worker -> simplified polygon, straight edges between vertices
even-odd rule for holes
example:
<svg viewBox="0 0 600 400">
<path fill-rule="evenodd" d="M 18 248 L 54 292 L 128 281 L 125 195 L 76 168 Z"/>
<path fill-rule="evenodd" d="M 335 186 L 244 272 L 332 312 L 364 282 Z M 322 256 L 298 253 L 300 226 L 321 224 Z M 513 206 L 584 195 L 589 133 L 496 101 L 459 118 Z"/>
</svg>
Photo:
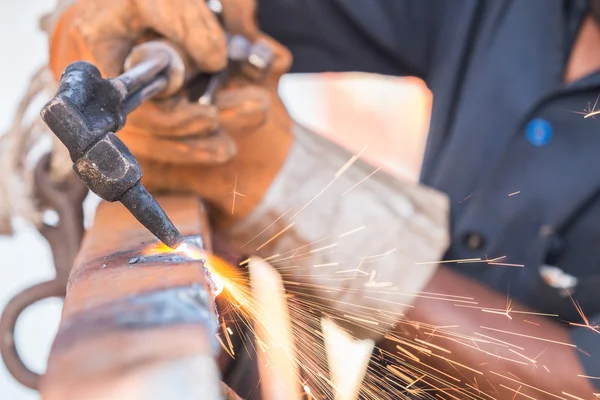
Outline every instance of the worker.
<svg viewBox="0 0 600 400">
<path fill-rule="evenodd" d="M 504 399 L 522 394 L 531 398 L 589 398 L 600 389 L 600 341 L 593 317 L 600 313 L 599 277 L 600 176 L 598 172 L 599 125 L 581 113 L 593 112 L 600 89 L 600 0 L 368 0 L 222 0 L 225 29 L 269 45 L 276 55 L 273 67 L 264 84 L 238 73 L 210 106 L 190 102 L 183 92 L 169 99 L 144 104 L 130 116 L 121 137 L 141 160 L 145 184 L 152 190 L 193 191 L 208 200 L 216 228 L 238 250 L 266 256 L 289 254 L 288 261 L 273 262 L 287 281 L 302 283 L 324 308 L 345 315 L 367 313 L 382 319 L 375 327 L 354 317 L 354 334 L 379 340 L 381 348 L 395 354 L 397 343 L 383 340 L 396 330 L 444 349 L 453 357 L 428 357 L 427 366 L 452 377 L 459 387 Z M 277 94 L 278 80 L 291 66 L 291 72 L 359 71 L 389 75 L 413 75 L 422 78 L 433 92 L 433 109 L 420 186 L 406 185 L 359 161 L 343 169 L 351 154 L 292 123 Z M 56 24 L 50 43 L 50 63 L 57 79 L 69 62 L 83 59 L 95 63 L 106 76 L 117 76 L 132 45 L 148 36 L 162 36 L 183 48 L 200 71 L 215 72 L 226 66 L 226 36 L 204 0 L 80 0 L 68 7 Z M 414 321 L 454 332 L 454 338 L 408 324 L 397 321 Z M 440 260 L 474 260 L 480 263 L 434 264 Z M 231 194 L 238 195 L 233 211 Z"/>
</svg>

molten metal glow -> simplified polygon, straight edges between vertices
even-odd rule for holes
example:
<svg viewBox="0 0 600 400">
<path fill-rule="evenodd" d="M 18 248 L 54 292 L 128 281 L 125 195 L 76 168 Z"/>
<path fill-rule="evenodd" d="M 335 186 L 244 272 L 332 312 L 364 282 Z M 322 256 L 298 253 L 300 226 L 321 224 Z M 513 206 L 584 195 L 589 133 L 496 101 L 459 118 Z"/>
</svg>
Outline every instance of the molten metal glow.
<svg viewBox="0 0 600 400">
<path fill-rule="evenodd" d="M 226 261 L 214 255 L 205 252 L 200 249 L 188 245 L 185 243 L 176 248 L 175 252 L 181 253 L 194 260 L 205 260 L 204 265 L 210 273 L 210 279 L 214 287 L 213 295 L 216 297 L 223 292 L 225 285 L 225 278 L 218 272 L 225 270 L 228 265 Z"/>
<path fill-rule="evenodd" d="M 204 265 L 210 273 L 210 279 L 214 290 L 213 294 L 215 297 L 223 292 L 225 285 L 225 278 L 221 275 L 222 271 L 225 271 L 229 268 L 233 268 L 224 260 L 211 254 L 206 253 L 200 249 L 193 246 L 189 246 L 185 243 L 182 244 L 175 249 L 169 247 L 161 242 L 147 249 L 144 253 L 146 255 L 153 255 L 173 253 L 181 254 L 193 260 L 205 260 Z"/>
</svg>

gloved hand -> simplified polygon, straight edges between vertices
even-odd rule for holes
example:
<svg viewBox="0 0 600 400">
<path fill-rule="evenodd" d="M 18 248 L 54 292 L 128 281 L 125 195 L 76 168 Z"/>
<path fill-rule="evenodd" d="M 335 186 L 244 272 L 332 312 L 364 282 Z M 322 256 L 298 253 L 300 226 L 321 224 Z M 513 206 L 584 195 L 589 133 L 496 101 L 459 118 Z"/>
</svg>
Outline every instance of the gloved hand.
<svg viewBox="0 0 600 400">
<path fill-rule="evenodd" d="M 274 52 L 274 61 L 266 80 L 257 85 L 251 72 L 242 67 L 226 88 L 217 94 L 215 107 L 189 102 L 182 92 L 167 99 L 147 102 L 129 116 L 126 126 L 118 135 L 140 161 L 144 175 L 143 183 L 152 191 L 195 192 L 210 202 L 215 222 L 224 225 L 250 212 L 258 202 L 283 163 L 292 141 L 289 118 L 277 95 L 278 78 L 290 68 L 291 56 L 285 48 L 259 32 L 254 20 L 255 2 L 245 0 L 223 0 L 223 14 L 228 33 L 242 34 L 253 43 L 267 44 Z M 86 60 L 98 66 L 105 77 L 116 76 L 121 72 L 124 61 L 134 44 L 148 37 L 149 31 L 162 35 L 188 53 L 200 71 L 215 71 L 224 67 L 226 59 L 225 39 L 221 28 L 203 0 L 78 0 L 66 10 L 57 21 L 52 36 L 50 48 L 51 66 L 57 79 L 69 63 L 78 60 Z M 244 196 L 237 196 L 235 209 L 232 214 L 233 188 Z"/>
<path fill-rule="evenodd" d="M 233 33 L 243 33 L 253 41 L 265 39 L 275 52 L 275 62 L 266 83 L 258 87 L 242 73 L 217 95 L 216 109 L 204 108 L 175 99 L 147 106 L 162 109 L 160 121 L 137 127 L 133 115 L 120 136 L 139 159 L 145 176 L 144 183 L 151 191 L 194 192 L 205 198 L 212 208 L 212 219 L 226 240 L 239 251 L 262 256 L 278 268 L 291 291 L 306 296 L 335 319 L 354 323 L 354 335 L 378 339 L 400 317 L 435 271 L 434 264 L 420 265 L 416 263 L 438 261 L 448 245 L 448 203 L 445 196 L 431 189 L 399 182 L 381 171 L 369 177 L 373 169 L 359 160 L 343 173 L 339 171 L 352 155 L 301 127 L 293 125 L 277 93 L 278 78 L 289 69 L 291 57 L 285 48 L 259 32 L 254 21 L 254 1 L 224 0 L 224 12 L 227 28 Z M 213 23 L 186 25 L 187 15 L 195 12 L 188 7 L 204 7 L 202 2 L 185 1 L 81 0 L 58 22 L 52 43 L 53 67 L 57 75 L 68 62 L 83 58 L 94 62 L 95 56 L 105 63 L 119 65 L 134 39 L 150 19 L 133 15 L 148 15 L 138 9 L 158 4 L 166 8 L 163 15 L 180 15 L 163 21 L 171 26 L 167 30 L 153 22 L 152 28 L 187 49 L 192 40 L 217 43 L 219 35 L 206 33 Z M 217 125 L 227 129 L 237 146 L 237 155 L 221 165 L 206 165 L 207 159 L 194 149 L 202 146 L 208 135 L 185 136 L 186 126 L 193 125 L 197 129 L 203 124 L 211 129 Z M 112 2 L 118 13 L 99 20 L 118 24 L 112 30 L 94 21 L 94 13 L 109 12 Z M 199 57 L 192 57 L 206 70 L 220 68 L 220 62 L 200 64 Z M 139 109 L 139 125 L 145 120 Z M 60 51 L 64 45 L 72 52 Z M 211 48 L 207 43 L 197 48 Z"/>
<path fill-rule="evenodd" d="M 400 320 L 436 271 L 437 265 L 449 244 L 448 221 L 449 205 L 447 197 L 433 189 L 399 181 L 380 170 L 373 174 L 375 168 L 358 159 L 347 169 L 347 164 L 353 155 L 300 126 L 294 126 L 294 141 L 284 166 L 256 209 L 251 214 L 224 232 L 224 240 L 242 253 L 257 254 L 279 270 L 290 293 L 302 296 L 313 305 L 313 311 L 320 310 L 359 338 L 379 340 Z"/>
</svg>

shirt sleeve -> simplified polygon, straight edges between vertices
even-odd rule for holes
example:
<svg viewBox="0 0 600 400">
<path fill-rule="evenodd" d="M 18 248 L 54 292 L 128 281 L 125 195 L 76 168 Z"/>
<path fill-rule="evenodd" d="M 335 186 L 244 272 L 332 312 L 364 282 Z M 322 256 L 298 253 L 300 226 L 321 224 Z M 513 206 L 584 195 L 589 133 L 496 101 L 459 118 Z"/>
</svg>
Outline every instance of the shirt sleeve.
<svg viewBox="0 0 600 400">
<path fill-rule="evenodd" d="M 262 30 L 289 48 L 294 56 L 293 72 L 342 72 L 355 71 L 394 75 L 411 75 L 426 78 L 428 55 L 435 41 L 437 28 L 449 2 L 440 0 L 258 0 L 258 19 Z M 445 11 L 460 12 L 459 8 L 456 4 L 452 9 Z"/>
<path fill-rule="evenodd" d="M 580 361 L 585 370 L 587 376 L 600 377 L 600 334 L 589 328 L 583 327 L 573 327 L 571 330 L 572 343 L 576 345 L 578 350 L 577 351 Z M 600 379 L 590 379 L 591 383 L 600 390 Z M 590 318 L 590 321 L 594 320 L 596 321 L 600 320 L 600 315 L 598 315 L 594 318 Z"/>
</svg>

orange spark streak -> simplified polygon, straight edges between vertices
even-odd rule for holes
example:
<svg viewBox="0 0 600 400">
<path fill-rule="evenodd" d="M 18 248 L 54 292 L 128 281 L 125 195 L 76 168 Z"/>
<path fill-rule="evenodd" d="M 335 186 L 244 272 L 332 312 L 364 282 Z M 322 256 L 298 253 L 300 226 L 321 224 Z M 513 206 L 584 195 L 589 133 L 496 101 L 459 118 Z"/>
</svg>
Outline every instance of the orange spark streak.
<svg viewBox="0 0 600 400">
<path fill-rule="evenodd" d="M 560 342 L 533 336 L 507 331 L 497 329 L 488 327 L 480 326 L 481 329 L 485 329 L 517 336 L 524 337 L 536 340 L 562 345 L 577 348 L 577 346 L 573 344 L 569 343 Z"/>
<path fill-rule="evenodd" d="M 599 95 L 595 102 L 593 107 L 591 107 L 589 101 L 587 110 L 585 109 L 584 108 L 585 113 L 576 112 L 576 113 L 585 115 L 584 116 L 584 118 L 593 117 L 594 114 L 592 113 L 596 112 L 596 114 L 600 111 L 596 111 L 596 106 L 600 97 Z"/>
<path fill-rule="evenodd" d="M 249 258 L 248 258 L 244 260 L 239 263 L 239 266 L 242 266 L 249 263 L 251 260 L 250 256 Z"/>
<path fill-rule="evenodd" d="M 393 286 L 393 282 L 376 282 L 372 281 L 364 284 L 363 286 L 369 288 L 380 288 L 391 287 Z"/>
<path fill-rule="evenodd" d="M 510 313 L 513 314 L 526 314 L 539 316 L 554 317 L 558 317 L 558 314 L 538 313 L 537 312 L 523 311 L 510 309 Z M 471 306 L 467 305 L 455 304 L 456 307 L 472 308 L 476 309 L 485 310 L 490 310 L 486 312 L 490 312 L 495 311 L 495 312 L 503 314 L 507 312 L 505 309 L 494 309 L 483 307 Z"/>
<path fill-rule="evenodd" d="M 390 300 L 381 299 L 367 296 L 364 296 L 364 298 L 378 301 L 393 304 L 398 305 L 409 308 L 414 308 L 414 305 L 410 305 L 392 301 Z"/>
<path fill-rule="evenodd" d="M 379 325 L 379 322 L 365 319 L 360 318 L 349 315 L 342 315 L 346 318 L 347 318 L 370 324 L 375 325 Z"/>
<path fill-rule="evenodd" d="M 379 167 L 370 174 L 364 178 L 362 179 L 353 186 L 344 192 L 343 192 L 341 196 L 343 196 L 358 186 L 366 180 L 371 177 L 381 169 L 381 167 Z"/>
<path fill-rule="evenodd" d="M 440 370 L 433 367 L 427 364 L 423 363 L 421 363 L 422 365 L 439 373 L 457 382 L 461 382 L 461 380 Z"/>
<path fill-rule="evenodd" d="M 344 270 L 339 271 L 335 271 L 336 274 L 340 274 L 352 272 L 362 273 L 364 275 L 368 275 L 368 273 L 360 270 L 361 269 L 355 268 L 354 269 Z"/>
<path fill-rule="evenodd" d="M 394 292 L 379 292 L 381 293 L 394 294 L 404 296 L 409 296 L 413 297 L 429 299 L 443 301 L 455 302 L 469 304 L 479 304 L 475 301 L 471 301 L 455 299 L 444 298 L 428 296 L 418 295 L 414 294 L 409 294 Z"/>
<path fill-rule="evenodd" d="M 407 382 L 411 380 L 411 378 L 400 371 L 397 367 L 390 365 L 386 366 L 386 370 L 387 369 L 394 374 L 402 379 Z"/>
<path fill-rule="evenodd" d="M 285 260 L 294 258 L 296 256 L 297 252 L 304 248 L 312 246 L 316 244 L 330 238 L 326 237 L 315 241 L 299 247 L 288 251 L 281 254 L 281 256 L 286 255 L 292 253 L 292 256 L 278 260 L 276 260 L 276 262 L 280 262 Z"/>
<path fill-rule="evenodd" d="M 489 355 L 498 359 L 502 359 L 507 361 L 512 362 L 523 365 L 529 365 L 527 363 L 512 359 L 495 354 L 484 350 L 476 346 L 472 346 L 454 339 L 448 338 L 446 339 L 453 341 L 462 345 Z"/>
<path fill-rule="evenodd" d="M 386 252 L 380 254 L 368 256 L 360 257 L 360 260 L 364 260 L 376 258 L 383 257 L 388 255 L 396 251 L 397 249 L 398 248 L 394 248 Z"/>
<path fill-rule="evenodd" d="M 451 394 L 446 390 L 444 391 L 444 395 L 449 396 L 454 399 L 457 400 L 461 400 L 461 399 Z M 443 399 L 440 395 L 439 397 Z M 458 389 L 453 389 L 456 390 L 460 390 Z"/>
<path fill-rule="evenodd" d="M 486 263 L 489 265 L 503 266 L 516 267 L 524 268 L 526 266 L 523 264 L 519 264 L 503 263 L 491 262 Z"/>
<path fill-rule="evenodd" d="M 335 243 L 333 244 L 319 248 L 315 249 L 309 251 L 309 253 L 313 253 L 327 249 L 334 247 L 335 247 L 339 244 L 337 243 Z"/>
<path fill-rule="evenodd" d="M 530 321 L 526 320 L 524 320 L 522 321 L 533 325 L 540 326 L 540 324 Z"/>
<path fill-rule="evenodd" d="M 280 254 L 276 254 L 271 256 L 270 256 L 263 259 L 263 261 L 267 261 L 280 256 Z"/>
<path fill-rule="evenodd" d="M 485 261 L 480 258 L 473 258 L 471 259 L 463 259 L 447 260 L 435 261 L 423 262 L 415 263 L 415 265 L 439 264 L 449 263 L 464 262 L 476 262 Z"/>
<path fill-rule="evenodd" d="M 532 359 L 510 348 L 508 350 L 521 357 L 529 361 L 533 364 L 535 364 L 538 362 L 534 359 Z"/>
<path fill-rule="evenodd" d="M 335 176 L 336 179 L 349 169 L 364 153 L 367 149 L 369 145 L 365 145 L 357 154 L 352 156 L 336 173 Z"/>
<path fill-rule="evenodd" d="M 567 396 L 577 400 L 586 400 L 582 398 L 581 398 L 566 392 L 562 391 L 561 393 Z"/>
<path fill-rule="evenodd" d="M 322 194 L 335 182 L 336 178 L 333 179 L 333 180 L 328 183 L 325 187 L 310 200 L 298 211 L 291 217 L 290 216 L 290 220 L 293 220 L 295 218 L 304 210 L 309 206 Z"/>
<path fill-rule="evenodd" d="M 479 396 L 483 395 L 484 396 L 488 398 L 494 400 L 498 400 L 493 397 L 482 391 L 478 384 L 477 383 L 476 377 L 474 377 L 474 380 L 476 385 L 471 385 L 471 384 L 467 382 L 465 385 L 473 389 L 477 390 Z M 478 397 L 478 399 L 483 399 L 483 397 Z"/>
<path fill-rule="evenodd" d="M 546 352 L 547 348 L 546 348 L 543 350 L 537 355 L 532 359 L 537 360 Z"/>
<path fill-rule="evenodd" d="M 459 202 L 460 203 L 464 202 L 465 201 L 474 195 L 476 193 L 472 193 Z"/>
<path fill-rule="evenodd" d="M 417 294 L 436 295 L 436 296 L 449 297 L 462 299 L 469 300 L 473 300 L 475 299 L 471 297 L 452 295 L 448 294 L 431 292 L 417 291 L 413 291 L 413 293 Z M 458 327 L 456 326 L 450 326 L 453 327 Z M 443 328 L 445 327 L 441 327 L 439 328 Z"/>
<path fill-rule="evenodd" d="M 432 355 L 442 359 L 450 363 L 455 364 L 461 367 L 476 373 L 480 375 L 484 375 L 483 374 L 482 372 L 466 366 L 462 364 L 455 361 L 449 359 L 443 356 L 435 354 L 432 354 Z"/>
<path fill-rule="evenodd" d="M 235 359 L 234 355 L 230 353 L 229 349 L 227 348 L 221 339 L 218 333 L 217 335 L 215 335 L 221 346 L 232 359 Z"/>
<path fill-rule="evenodd" d="M 364 225 L 360 227 L 342 234 L 338 237 L 341 237 L 339 238 L 347 236 L 360 231 L 366 228 Z"/>
<path fill-rule="evenodd" d="M 273 236 L 268 240 L 256 249 L 256 251 L 258 251 L 264 247 L 291 228 L 296 224 L 293 221 L 291 224 L 284 228 L 279 232 Z"/>
<path fill-rule="evenodd" d="M 543 390 L 534 386 L 521 382 L 509 377 L 507 377 L 498 373 L 493 371 L 488 371 L 491 373 L 516 383 L 521 384 L 525 386 L 540 392 L 551 396 L 557 398 L 564 400 L 566 400 L 564 398 L 552 393 Z M 506 388 L 510 390 L 512 389 L 508 388 Z"/>
<path fill-rule="evenodd" d="M 333 263 L 317 264 L 313 265 L 314 268 L 324 267 L 331 266 L 336 266 L 340 264 L 336 262 L 331 262 Z"/>
<path fill-rule="evenodd" d="M 585 375 L 578 374 L 577 376 L 580 377 L 590 379 L 596 380 L 600 380 L 600 377 L 589 376 Z"/>
<path fill-rule="evenodd" d="M 407 350 L 397 345 L 396 344 L 396 348 L 413 360 L 413 361 L 420 362 L 420 360 L 418 357 Z"/>
<path fill-rule="evenodd" d="M 426 354 L 430 354 L 433 352 L 432 351 L 428 349 L 421 346 L 419 346 L 397 337 L 388 335 L 385 335 L 385 338 L 401 344 L 415 349 Z"/>
<path fill-rule="evenodd" d="M 264 233 L 274 225 L 282 218 L 290 212 L 294 207 L 292 207 L 286 211 L 280 216 L 276 219 L 268 226 L 256 235 L 241 246 L 242 248 L 246 246 L 252 242 Z"/>
<path fill-rule="evenodd" d="M 418 382 L 422 380 L 426 375 L 424 375 L 410 383 L 409 385 L 405 387 L 405 390 L 408 390 L 409 387 Z"/>
<path fill-rule="evenodd" d="M 433 344 L 417 338 L 414 339 L 414 340 L 419 343 L 421 343 L 429 347 L 431 347 L 446 353 L 450 354 L 452 353 L 451 351 L 440 346 L 435 345 Z"/>
<path fill-rule="evenodd" d="M 569 323 L 570 325 L 588 328 L 589 329 L 595 332 L 600 334 L 599 327 L 590 325 L 589 319 L 588 319 L 583 310 L 580 304 L 569 295 L 569 297 L 574 306 L 575 306 L 576 310 L 581 317 L 584 322 L 584 324 Z"/>
<path fill-rule="evenodd" d="M 238 195 L 242 197 L 245 197 L 245 195 L 241 193 L 237 192 L 237 173 L 235 176 L 235 182 L 233 188 L 232 186 L 232 191 L 233 192 L 229 193 L 233 195 L 232 204 L 231 214 L 234 215 L 236 196 Z"/>
<path fill-rule="evenodd" d="M 482 312 L 491 313 L 496 314 L 503 315 L 512 320 L 512 318 L 509 314 L 510 311 L 501 311 L 486 309 L 481 309 Z"/>
<path fill-rule="evenodd" d="M 511 193 L 507 196 L 510 197 L 516 195 L 520 193 L 520 191 L 516 191 L 516 192 Z"/>
<path fill-rule="evenodd" d="M 550 373 L 550 372 L 546 365 L 543 366 L 545 370 L 549 373 Z"/>
<path fill-rule="evenodd" d="M 516 392 L 515 395 L 514 395 L 512 400 L 514 400 L 519 393 L 522 387 L 522 385 L 520 386 L 519 387 Z"/>
<path fill-rule="evenodd" d="M 231 351 L 230 355 L 234 356 L 235 354 L 234 350 L 227 327 L 224 320 L 222 323 L 222 325 L 223 331 L 225 335 L 226 339 L 227 342 Z"/>
<path fill-rule="evenodd" d="M 515 397 L 513 397 L 513 400 L 514 400 L 517 394 L 534 400 L 538 400 L 535 398 L 524 394 L 519 392 L 522 387 L 522 385 L 520 386 L 518 390 L 513 389 L 504 385 L 500 384 L 500 386 L 515 393 Z"/>
</svg>

